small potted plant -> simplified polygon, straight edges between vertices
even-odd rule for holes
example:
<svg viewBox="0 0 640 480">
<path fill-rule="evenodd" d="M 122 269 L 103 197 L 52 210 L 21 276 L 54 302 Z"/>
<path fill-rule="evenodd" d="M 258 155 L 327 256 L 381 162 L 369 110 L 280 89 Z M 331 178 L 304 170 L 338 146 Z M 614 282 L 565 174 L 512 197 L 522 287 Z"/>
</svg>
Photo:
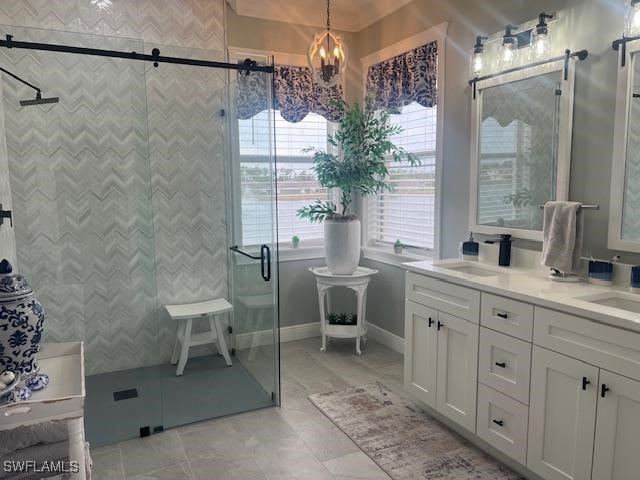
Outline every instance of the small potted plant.
<svg viewBox="0 0 640 480">
<path fill-rule="evenodd" d="M 402 254 L 404 249 L 404 245 L 398 238 L 393 245 L 394 253 L 398 254 Z"/>
<path fill-rule="evenodd" d="M 300 239 L 297 235 L 294 235 L 291 240 L 293 249 L 297 249 L 299 247 Z"/>
</svg>

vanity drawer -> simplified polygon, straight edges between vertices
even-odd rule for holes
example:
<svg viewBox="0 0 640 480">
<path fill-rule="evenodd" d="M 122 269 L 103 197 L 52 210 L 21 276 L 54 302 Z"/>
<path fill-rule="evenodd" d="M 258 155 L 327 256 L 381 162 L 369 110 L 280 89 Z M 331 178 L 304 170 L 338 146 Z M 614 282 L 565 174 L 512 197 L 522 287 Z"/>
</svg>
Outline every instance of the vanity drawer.
<svg viewBox="0 0 640 480">
<path fill-rule="evenodd" d="M 478 377 L 479 381 L 525 404 L 529 404 L 529 392 L 531 357 L 532 345 L 521 340 L 481 327 L 479 353 L 479 370 Z"/>
<path fill-rule="evenodd" d="M 477 435 L 491 445 L 523 465 L 526 465 L 527 436 L 528 420 L 528 407 L 484 385 L 478 384 Z"/>
<path fill-rule="evenodd" d="M 481 324 L 492 329 L 531 342 L 533 333 L 533 322 L 534 310 L 532 305 L 490 294 L 483 293 L 481 300 Z"/>
<path fill-rule="evenodd" d="M 479 323 L 480 296 L 480 292 L 475 290 L 463 287 L 446 282 L 410 272 L 406 273 L 406 285 L 405 295 L 407 299 L 415 302 L 475 323 Z"/>
<path fill-rule="evenodd" d="M 574 316 L 542 308 L 535 307 L 534 343 L 538 345 L 585 362 L 640 381 L 640 333 L 633 332 Z"/>
</svg>

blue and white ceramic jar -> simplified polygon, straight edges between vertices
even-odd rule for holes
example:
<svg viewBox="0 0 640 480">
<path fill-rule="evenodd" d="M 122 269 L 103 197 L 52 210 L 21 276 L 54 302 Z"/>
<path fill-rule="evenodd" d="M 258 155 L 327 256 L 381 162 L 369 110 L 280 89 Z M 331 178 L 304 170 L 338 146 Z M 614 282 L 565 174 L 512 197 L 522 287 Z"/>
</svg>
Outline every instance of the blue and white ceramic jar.
<svg viewBox="0 0 640 480">
<path fill-rule="evenodd" d="M 45 315 L 41 304 L 35 297 L 31 288 L 23 277 L 14 273 L 10 262 L 5 259 L 0 262 L 0 371 L 8 370 L 23 377 L 37 372 L 37 355 L 42 337 Z"/>
</svg>

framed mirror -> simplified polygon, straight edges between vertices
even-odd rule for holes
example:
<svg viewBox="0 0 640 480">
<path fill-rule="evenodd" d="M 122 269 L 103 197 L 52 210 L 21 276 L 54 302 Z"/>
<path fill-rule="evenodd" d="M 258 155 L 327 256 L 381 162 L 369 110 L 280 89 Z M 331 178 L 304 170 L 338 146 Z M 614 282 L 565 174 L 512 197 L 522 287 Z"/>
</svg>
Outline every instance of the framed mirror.
<svg viewBox="0 0 640 480">
<path fill-rule="evenodd" d="M 625 49 L 620 49 L 620 54 L 616 99 L 616 108 L 609 222 L 608 247 L 612 249 L 634 252 L 640 252 L 640 39 L 628 43 Z M 623 54 L 626 62 L 621 66 Z"/>
<path fill-rule="evenodd" d="M 475 97 L 472 101 L 470 231 L 488 234 L 510 234 L 514 237 L 541 241 L 543 216 L 541 205 L 550 200 L 564 200 L 568 198 L 574 81 L 574 60 L 570 59 L 565 73 L 565 62 L 561 60 L 490 77 L 477 81 Z"/>
</svg>

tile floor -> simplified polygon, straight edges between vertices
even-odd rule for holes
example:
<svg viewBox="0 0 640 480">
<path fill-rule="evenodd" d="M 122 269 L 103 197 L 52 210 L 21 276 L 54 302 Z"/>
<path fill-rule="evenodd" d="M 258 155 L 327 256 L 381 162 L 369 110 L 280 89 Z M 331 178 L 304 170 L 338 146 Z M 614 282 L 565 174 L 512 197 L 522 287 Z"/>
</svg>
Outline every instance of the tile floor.
<svg viewBox="0 0 640 480">
<path fill-rule="evenodd" d="M 307 395 L 378 381 L 405 397 L 402 388 L 403 356 L 370 339 L 361 357 L 354 355 L 354 341 L 332 340 L 327 353 L 319 353 L 320 339 L 315 338 L 282 344 L 281 351 L 282 389 L 282 407 L 265 409 L 181 427 L 145 438 L 132 440 L 92 450 L 95 480 L 179 480 L 183 479 L 202 480 L 315 480 L 386 479 L 390 478 L 307 399 Z"/>
</svg>

